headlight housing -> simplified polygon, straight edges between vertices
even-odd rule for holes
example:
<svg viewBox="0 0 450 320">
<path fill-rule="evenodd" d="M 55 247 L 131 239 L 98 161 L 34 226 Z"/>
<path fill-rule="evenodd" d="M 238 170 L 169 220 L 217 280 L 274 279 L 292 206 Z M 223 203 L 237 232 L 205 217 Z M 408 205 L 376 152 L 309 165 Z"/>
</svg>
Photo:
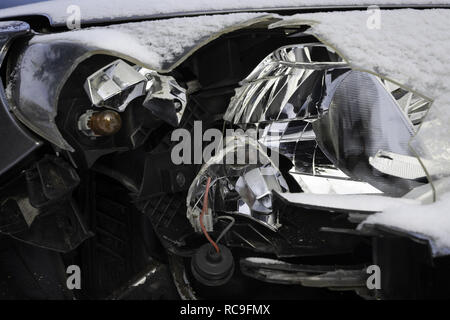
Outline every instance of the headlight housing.
<svg viewBox="0 0 450 320">
<path fill-rule="evenodd" d="M 390 196 L 400 196 L 422 183 L 413 179 L 404 179 L 392 172 L 387 174 L 376 169 L 372 160 L 388 153 L 398 154 L 413 158 L 408 144 L 432 102 L 376 75 L 352 69 L 334 50 L 321 43 L 307 43 L 279 48 L 264 59 L 241 83 L 224 116 L 224 120 L 243 129 L 255 129 L 259 134 L 254 143 L 292 161 L 290 172 L 305 193 L 367 194 L 374 193 L 384 193 Z M 187 207 L 194 208 L 193 200 L 202 196 L 205 187 L 198 182 L 205 181 L 212 164 L 208 162 L 192 185 Z M 249 210 L 249 216 L 258 219 L 255 207 L 248 203 L 250 198 L 239 192 L 239 182 L 233 185 L 240 197 L 236 198 L 234 206 L 239 207 L 238 203 L 246 203 Z M 273 216 L 277 215 L 275 208 L 267 207 L 265 214 L 272 214 L 272 221 L 266 225 L 274 227 Z M 248 171 L 234 172 L 239 175 L 237 181 L 244 181 Z M 221 178 L 228 177 L 225 169 Z M 273 190 L 280 192 L 277 187 L 284 185 L 280 183 Z M 274 172 L 281 172 L 275 165 Z M 228 211 L 222 206 L 219 211 Z M 212 210 L 217 210 L 213 203 Z M 229 209 L 228 213 L 237 212 Z M 249 186 L 248 190 L 256 189 Z"/>
</svg>

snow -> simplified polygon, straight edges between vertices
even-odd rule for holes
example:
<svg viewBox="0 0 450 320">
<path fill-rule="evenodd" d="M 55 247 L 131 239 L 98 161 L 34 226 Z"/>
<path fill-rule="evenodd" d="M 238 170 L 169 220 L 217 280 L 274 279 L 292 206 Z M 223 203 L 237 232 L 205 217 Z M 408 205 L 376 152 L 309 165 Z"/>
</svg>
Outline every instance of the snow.
<svg viewBox="0 0 450 320">
<path fill-rule="evenodd" d="M 120 24 L 103 27 L 94 27 L 52 34 L 44 34 L 35 36 L 29 44 L 60 41 L 72 41 L 103 50 L 111 51 L 131 57 L 151 69 L 160 70 L 176 61 L 187 52 L 200 44 L 211 40 L 216 36 L 224 32 L 255 22 L 258 17 L 268 16 L 260 13 L 237 13 L 233 14 L 190 17 Z"/>
<path fill-rule="evenodd" d="M 387 208 L 382 212 L 372 215 L 363 222 L 357 229 L 361 229 L 366 225 L 371 225 L 375 224 L 382 225 L 401 230 L 417 236 L 418 237 L 428 239 L 431 243 L 431 247 L 435 256 L 450 254 L 450 220 L 448 208 L 450 208 L 450 193 L 446 193 L 435 203 L 424 205 L 404 204 L 399 206 Z"/>
<path fill-rule="evenodd" d="M 244 1 L 238 0 L 191 0 L 187 1 L 175 0 L 129 0 L 125 1 L 121 0 L 60 0 L 56 1 L 49 1 L 5 9 L 0 11 L 0 18 L 34 14 L 39 14 L 49 16 L 54 24 L 65 24 L 67 18 L 71 15 L 67 11 L 68 7 L 72 5 L 79 5 L 81 12 L 81 23 L 89 21 L 97 21 L 103 18 L 110 19 L 137 17 L 144 17 L 175 14 L 201 11 L 202 12 L 215 11 L 257 9 L 271 8 L 321 6 L 352 5 L 366 6 L 373 5 L 387 5 L 392 4 L 397 5 L 420 4 L 430 5 L 447 4 L 447 1 L 439 0 L 371 0 L 367 1 L 351 0 L 248 0 Z"/>
</svg>

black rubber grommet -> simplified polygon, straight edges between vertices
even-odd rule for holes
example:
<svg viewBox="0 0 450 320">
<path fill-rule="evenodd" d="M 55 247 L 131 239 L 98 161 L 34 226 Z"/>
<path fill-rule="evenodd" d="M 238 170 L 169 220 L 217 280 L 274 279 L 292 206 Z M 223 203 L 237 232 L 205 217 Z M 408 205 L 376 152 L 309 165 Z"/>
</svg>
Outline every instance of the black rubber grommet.
<svg viewBox="0 0 450 320">
<path fill-rule="evenodd" d="M 208 243 L 199 248 L 191 259 L 191 269 L 194 276 L 199 282 L 207 286 L 219 286 L 228 282 L 233 275 L 234 271 L 234 260 L 230 250 L 226 246 L 219 245 L 219 253 L 216 252 L 212 245 Z"/>
</svg>

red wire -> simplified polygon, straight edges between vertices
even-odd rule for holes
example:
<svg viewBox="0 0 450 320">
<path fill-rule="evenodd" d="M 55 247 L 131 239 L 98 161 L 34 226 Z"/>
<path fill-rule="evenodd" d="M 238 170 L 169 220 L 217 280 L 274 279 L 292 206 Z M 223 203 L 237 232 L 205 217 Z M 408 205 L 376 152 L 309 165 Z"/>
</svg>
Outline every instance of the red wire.
<svg viewBox="0 0 450 320">
<path fill-rule="evenodd" d="M 211 177 L 208 177 L 207 184 L 206 182 L 206 187 L 203 202 L 203 206 L 199 219 L 200 225 L 203 232 L 208 241 L 211 243 L 217 252 L 218 254 L 220 251 L 218 245 L 215 243 L 209 235 L 203 223 L 203 217 L 205 213 L 208 209 L 208 195 L 210 187 Z"/>
</svg>

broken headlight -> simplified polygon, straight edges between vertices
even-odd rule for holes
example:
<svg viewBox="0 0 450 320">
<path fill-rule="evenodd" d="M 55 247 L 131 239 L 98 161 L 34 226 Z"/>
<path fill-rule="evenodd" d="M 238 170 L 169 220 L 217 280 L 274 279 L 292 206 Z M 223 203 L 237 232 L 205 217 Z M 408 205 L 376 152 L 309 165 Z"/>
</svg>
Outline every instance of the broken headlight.
<svg viewBox="0 0 450 320">
<path fill-rule="evenodd" d="M 417 181 L 404 179 L 392 172 L 381 172 L 371 165 L 369 159 L 379 156 L 381 151 L 413 157 L 408 144 L 430 105 L 430 101 L 415 93 L 406 90 L 389 81 L 369 73 L 352 69 L 330 48 L 322 44 L 302 44 L 280 48 L 263 60 L 249 76 L 242 82 L 230 104 L 224 119 L 244 128 L 254 127 L 263 133 L 258 139 L 261 143 L 291 160 L 294 165 L 291 173 L 299 183 L 304 192 L 317 193 L 384 193 L 395 196 L 401 196 L 417 185 Z"/>
<path fill-rule="evenodd" d="M 254 143 L 293 162 L 289 173 L 298 183 L 304 193 L 337 194 L 383 194 L 400 197 L 421 183 L 420 179 L 405 179 L 405 175 L 391 170 L 381 170 L 380 158 L 388 154 L 401 155 L 409 159 L 414 159 L 408 144 L 432 102 L 425 98 L 376 75 L 352 69 L 334 50 L 320 43 L 283 46 L 265 58 L 241 83 L 224 116 L 224 120 L 245 130 L 253 129 L 258 133 Z M 203 169 L 193 184 L 188 205 L 191 209 L 195 207 L 193 200 L 200 198 L 203 190 L 199 182 L 206 179 L 208 169 Z M 232 203 L 233 211 L 221 206 L 221 211 L 236 212 L 239 204 L 245 202 L 251 213 L 255 208 L 249 204 L 249 198 L 239 192 L 239 182 L 233 186 L 238 195 Z M 245 178 L 249 171 L 234 173 L 237 182 L 250 180 L 248 190 L 262 186 L 260 172 L 254 180 Z M 224 180 L 228 177 L 230 166 L 223 164 L 224 171 L 214 174 Z M 226 184 L 215 188 L 216 193 L 225 193 L 228 188 Z M 267 213 L 276 216 L 276 209 L 266 205 Z M 272 189 L 279 192 L 280 183 Z M 212 204 L 212 211 L 217 208 Z"/>
</svg>

